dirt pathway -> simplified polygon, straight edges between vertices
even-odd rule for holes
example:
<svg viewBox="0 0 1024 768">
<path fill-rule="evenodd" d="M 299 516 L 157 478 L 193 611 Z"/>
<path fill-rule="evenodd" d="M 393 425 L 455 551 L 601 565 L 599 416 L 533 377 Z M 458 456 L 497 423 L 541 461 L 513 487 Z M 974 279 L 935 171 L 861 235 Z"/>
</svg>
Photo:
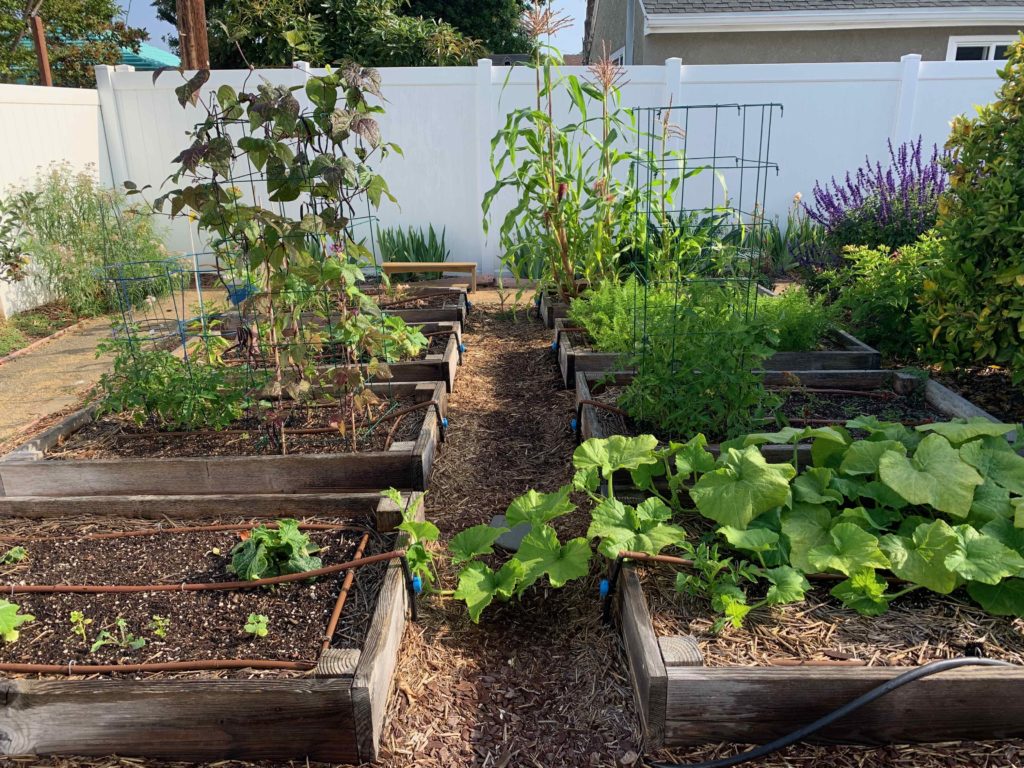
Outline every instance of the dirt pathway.
<svg viewBox="0 0 1024 768">
<path fill-rule="evenodd" d="M 78 403 L 85 391 L 94 386 L 109 364 L 109 357 L 96 358 L 97 343 L 110 335 L 109 319 L 96 318 L 86 322 L 83 326 L 37 349 L 0 366 L 0 442 L 5 441 L 37 419 L 66 409 Z"/>
</svg>

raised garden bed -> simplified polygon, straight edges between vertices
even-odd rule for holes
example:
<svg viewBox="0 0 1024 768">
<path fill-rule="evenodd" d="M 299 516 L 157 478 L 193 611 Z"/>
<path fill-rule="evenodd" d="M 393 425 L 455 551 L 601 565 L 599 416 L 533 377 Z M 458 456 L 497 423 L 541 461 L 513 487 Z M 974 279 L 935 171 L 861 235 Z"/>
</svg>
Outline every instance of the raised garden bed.
<svg viewBox="0 0 1024 768">
<path fill-rule="evenodd" d="M 148 515 L 175 515 L 183 508 L 196 510 L 195 514 L 248 513 L 254 508 L 278 509 L 283 502 L 297 503 L 302 513 L 320 513 L 349 493 L 391 487 L 408 490 L 425 490 L 441 439 L 448 398 L 444 383 L 391 383 L 370 385 L 379 396 L 391 398 L 403 408 L 419 407 L 398 419 L 382 422 L 381 431 L 368 434 L 354 453 L 335 428 L 329 427 L 327 409 L 304 409 L 297 417 L 323 426 L 311 426 L 312 434 L 294 433 L 286 456 L 269 444 L 256 423 L 247 429 L 204 434 L 131 430 L 125 419 L 94 419 L 94 408 L 82 409 L 19 446 L 0 460 L 0 513 L 61 515 L 94 511 L 125 514 L 141 509 Z"/>
<path fill-rule="evenodd" d="M 407 323 L 416 324 L 434 322 L 458 322 L 464 326 L 471 305 L 465 290 L 458 288 L 434 287 L 405 287 L 397 297 L 386 294 L 378 295 L 378 304 L 390 315 L 403 318 Z"/>
<path fill-rule="evenodd" d="M 805 352 L 777 352 L 765 361 L 764 369 L 779 371 L 827 370 L 873 370 L 881 367 L 881 354 L 875 350 L 844 331 L 836 329 L 830 341 L 830 348 Z M 554 319 L 554 336 L 553 347 L 557 353 L 564 385 L 568 388 L 575 387 L 576 372 L 597 373 L 606 373 L 622 369 L 622 355 L 598 351 L 588 345 L 588 337 L 584 329 L 574 327 L 567 318 Z"/>
<path fill-rule="evenodd" d="M 767 387 L 792 388 L 782 408 L 782 417 L 794 426 L 840 424 L 860 414 L 875 415 L 882 420 L 917 423 L 955 418 L 983 417 L 994 420 L 991 416 L 936 381 L 892 370 L 870 371 L 767 371 L 764 380 Z M 580 439 L 605 438 L 615 434 L 636 434 L 653 431 L 646 425 L 634 425 L 628 417 L 614 411 L 617 391 L 629 384 L 633 377 L 631 372 L 618 372 L 613 374 L 576 373 L 576 429 Z M 787 461 L 793 457 L 793 445 L 762 445 L 762 452 L 769 461 Z M 809 445 L 799 445 L 798 458 L 803 462 L 809 460 Z M 716 436 L 708 435 L 710 452 L 717 453 Z M 765 424 L 764 432 L 776 429 L 775 424 Z"/>
<path fill-rule="evenodd" d="M 745 658 L 740 651 L 738 659 L 707 658 L 695 636 L 658 630 L 638 572 L 628 565 L 622 569 L 615 600 L 647 749 L 691 746 L 712 742 L 767 743 L 811 722 L 926 660 L 967 653 L 970 649 L 933 649 L 931 653 L 853 652 L 794 659 L 786 638 L 773 643 L 771 624 L 766 625 L 763 655 L 770 657 L 778 650 L 779 659 Z M 1018 738 L 1024 735 L 1024 702 L 1018 694 L 1024 684 L 1024 667 L 972 667 L 943 672 L 907 685 L 851 714 L 814 735 L 814 741 L 867 744 Z M 843 625 L 812 618 L 803 619 L 822 647 L 844 642 Z M 1011 620 L 996 620 L 1009 635 L 1018 635 L 1015 648 L 999 648 L 991 655 L 1017 662 L 1024 646 Z M 997 639 L 984 635 L 992 627 L 974 627 L 952 606 L 946 628 L 961 623 L 976 631 L 989 653 Z M 914 608 L 905 611 L 906 634 L 913 637 L 922 631 L 913 621 Z M 874 636 L 877 643 L 885 640 L 879 628 Z M 794 615 L 805 606 L 793 605 Z M 704 646 L 718 642 L 711 637 Z"/>
<path fill-rule="evenodd" d="M 543 321 L 548 328 L 553 328 L 555 320 L 560 318 L 564 318 L 568 316 L 569 304 L 546 292 L 540 292 L 537 304 L 538 315 Z"/>
<path fill-rule="evenodd" d="M 274 587 L 203 591 L 188 589 L 110 594 L 26 594 L 16 588 L 8 597 L 37 619 L 22 626 L 20 640 L 0 647 L 0 662 L 54 665 L 56 670 L 5 672 L 0 681 L 0 754 L 118 755 L 194 761 L 240 760 L 313 760 L 340 764 L 375 761 L 409 601 L 404 569 L 389 551 L 403 547 L 405 541 L 364 529 L 330 532 L 320 522 L 308 534 L 321 546 L 324 568 L 380 554 L 379 562 L 324 575 L 313 584 L 304 578 Z M 66 542 L 51 543 L 56 554 L 41 554 L 38 567 L 33 561 L 34 541 L 19 541 L 30 550 L 26 566 L 5 569 L 5 584 L 67 584 L 60 571 L 73 561 L 75 582 L 91 585 L 199 584 L 225 581 L 230 548 L 248 524 L 223 532 L 165 532 L 120 538 L 76 539 L 67 558 L 56 555 L 70 548 Z M 123 617 L 132 633 L 147 637 L 147 646 L 136 650 L 107 645 L 92 653 L 74 637 L 67 619 L 69 610 L 79 610 L 94 621 L 87 629 L 89 642 Z M 242 628 L 250 611 L 269 617 L 267 637 L 251 638 Z M 156 637 L 147 622 L 155 614 L 169 620 L 165 637 Z M 181 662 L 182 669 L 151 671 L 136 665 Z M 333 622 L 342 592 L 349 598 Z M 211 670 L 196 669 L 196 661 L 215 667 Z M 90 534 L 103 525 L 90 524 Z"/>
</svg>

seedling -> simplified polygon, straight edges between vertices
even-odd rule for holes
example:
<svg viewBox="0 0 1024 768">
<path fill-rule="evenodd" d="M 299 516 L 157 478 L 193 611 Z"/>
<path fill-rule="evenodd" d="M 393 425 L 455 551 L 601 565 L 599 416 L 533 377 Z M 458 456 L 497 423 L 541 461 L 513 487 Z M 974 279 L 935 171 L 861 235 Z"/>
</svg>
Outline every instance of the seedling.
<svg viewBox="0 0 1024 768">
<path fill-rule="evenodd" d="M 84 613 L 78 610 L 70 612 L 70 621 L 73 630 L 73 634 L 81 638 L 83 644 L 88 645 L 87 627 L 93 623 L 93 620 L 85 617 Z"/>
<path fill-rule="evenodd" d="M 12 565 L 22 562 L 28 555 L 27 550 L 21 546 L 16 546 L 0 556 L 0 565 Z"/>
<path fill-rule="evenodd" d="M 12 603 L 6 600 L 0 600 L 0 638 L 6 643 L 14 643 L 18 638 L 20 633 L 17 628 L 23 624 L 33 621 L 35 617 L 29 614 L 19 614 L 20 607 L 17 603 Z"/>
<path fill-rule="evenodd" d="M 94 653 L 101 648 L 107 645 L 115 645 L 123 649 L 134 650 L 140 649 L 146 645 L 146 639 L 135 635 L 129 631 L 126 620 L 118 616 L 115 622 L 116 634 L 103 629 L 90 648 L 90 653 Z"/>
<path fill-rule="evenodd" d="M 255 638 L 261 638 L 266 637 L 269 633 L 268 622 L 269 620 L 267 616 L 260 614 L 250 613 L 244 626 L 245 632 L 251 635 Z"/>
<path fill-rule="evenodd" d="M 169 618 L 157 615 L 152 615 L 150 624 L 148 626 L 156 637 L 163 639 L 167 638 L 171 624 L 171 622 Z"/>
</svg>

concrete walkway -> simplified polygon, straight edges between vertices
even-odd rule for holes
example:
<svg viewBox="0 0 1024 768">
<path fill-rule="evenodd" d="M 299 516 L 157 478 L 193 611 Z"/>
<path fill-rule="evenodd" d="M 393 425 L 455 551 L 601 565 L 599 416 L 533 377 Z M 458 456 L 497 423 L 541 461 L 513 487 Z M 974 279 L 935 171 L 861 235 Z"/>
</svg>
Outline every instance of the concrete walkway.
<svg viewBox="0 0 1024 768">
<path fill-rule="evenodd" d="M 0 366 L 0 443 L 7 440 L 34 421 L 46 415 L 60 411 L 80 402 L 84 393 L 97 382 L 110 365 L 110 356 L 97 359 L 95 354 L 98 343 L 110 335 L 110 320 L 103 317 L 88 321 L 85 325 L 25 355 Z"/>
</svg>

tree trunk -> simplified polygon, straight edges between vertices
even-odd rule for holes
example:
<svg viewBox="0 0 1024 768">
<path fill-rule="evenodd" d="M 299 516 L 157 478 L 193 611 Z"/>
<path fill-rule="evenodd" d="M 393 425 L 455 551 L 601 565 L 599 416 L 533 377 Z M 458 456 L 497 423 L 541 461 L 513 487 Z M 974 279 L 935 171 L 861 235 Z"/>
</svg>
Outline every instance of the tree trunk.
<svg viewBox="0 0 1024 768">
<path fill-rule="evenodd" d="M 179 50 L 182 67 L 186 69 L 209 69 L 210 65 L 205 6 L 205 0 L 177 0 L 177 20 L 179 39 Z"/>
</svg>

